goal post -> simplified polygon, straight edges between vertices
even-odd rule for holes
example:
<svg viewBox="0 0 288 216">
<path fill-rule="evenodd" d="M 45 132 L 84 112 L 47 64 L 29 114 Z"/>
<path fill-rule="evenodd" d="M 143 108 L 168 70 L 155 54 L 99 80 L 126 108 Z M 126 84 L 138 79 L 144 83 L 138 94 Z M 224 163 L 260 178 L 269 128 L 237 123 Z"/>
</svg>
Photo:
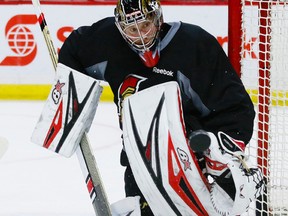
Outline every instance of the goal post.
<svg viewBox="0 0 288 216">
<path fill-rule="evenodd" d="M 229 0 L 228 3 L 228 17 L 229 15 L 228 22 L 228 41 L 229 39 L 228 46 L 228 55 L 231 63 L 238 74 L 241 75 L 241 67 L 240 63 L 241 57 L 240 55 L 241 51 L 241 37 L 242 33 L 241 22 L 241 0 L 232 1 L 234 0 Z"/>
<path fill-rule="evenodd" d="M 255 120 L 253 137 L 247 149 L 250 158 L 262 169 L 266 182 L 266 190 L 263 196 L 257 201 L 255 205 L 250 207 L 252 211 L 251 215 L 270 215 L 288 215 L 288 0 L 229 0 L 229 8 L 228 55 L 235 69 L 239 68 L 241 78 L 254 103 L 257 116 Z M 239 49 L 237 53 L 232 52 Z M 239 56 L 240 60 L 236 60 Z"/>
</svg>

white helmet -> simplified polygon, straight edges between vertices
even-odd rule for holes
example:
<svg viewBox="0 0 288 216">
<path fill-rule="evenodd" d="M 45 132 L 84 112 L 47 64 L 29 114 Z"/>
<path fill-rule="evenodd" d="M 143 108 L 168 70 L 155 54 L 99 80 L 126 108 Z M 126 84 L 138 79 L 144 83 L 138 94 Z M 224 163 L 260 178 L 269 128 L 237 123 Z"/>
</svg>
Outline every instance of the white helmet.
<svg viewBox="0 0 288 216">
<path fill-rule="evenodd" d="M 118 0 L 118 2 L 114 12 L 115 16 L 115 23 L 123 37 L 133 49 L 142 52 L 149 51 L 150 49 L 155 43 L 157 41 L 161 26 L 163 22 L 162 10 L 160 4 L 159 0 Z M 141 25 L 147 26 L 148 30 L 143 34 L 140 29 Z M 135 36 L 127 35 L 127 31 L 135 31 Z M 132 28 L 131 30 L 128 28 Z"/>
</svg>

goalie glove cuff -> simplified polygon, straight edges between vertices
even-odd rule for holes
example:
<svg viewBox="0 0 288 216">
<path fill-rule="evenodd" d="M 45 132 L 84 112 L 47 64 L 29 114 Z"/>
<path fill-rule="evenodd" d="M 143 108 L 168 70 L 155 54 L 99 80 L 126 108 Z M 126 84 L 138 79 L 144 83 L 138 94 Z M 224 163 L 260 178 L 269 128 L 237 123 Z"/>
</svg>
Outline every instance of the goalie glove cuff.
<svg viewBox="0 0 288 216">
<path fill-rule="evenodd" d="M 245 158 L 244 152 L 245 150 L 246 145 L 245 144 L 243 141 L 234 139 L 223 132 L 219 131 L 221 132 L 218 132 L 217 136 L 219 143 L 220 150 L 224 152 L 225 153 L 229 154 L 232 156 L 240 157 Z"/>
<path fill-rule="evenodd" d="M 231 177 L 231 174 L 228 169 L 227 165 L 229 161 L 239 161 L 239 159 L 244 159 L 245 157 L 244 152 L 245 146 L 244 142 L 237 140 L 234 139 L 222 132 L 218 132 L 217 137 L 212 133 L 211 132 L 207 132 L 210 138 L 211 142 L 210 146 L 204 153 L 206 164 L 207 173 L 215 177 L 227 178 Z"/>
</svg>

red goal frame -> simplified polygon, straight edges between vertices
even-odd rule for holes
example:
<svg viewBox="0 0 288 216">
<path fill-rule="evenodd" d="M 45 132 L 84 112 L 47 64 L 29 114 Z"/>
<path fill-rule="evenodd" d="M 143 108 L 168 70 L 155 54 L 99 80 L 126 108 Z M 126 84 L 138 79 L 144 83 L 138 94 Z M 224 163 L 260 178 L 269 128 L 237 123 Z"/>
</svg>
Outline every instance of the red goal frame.
<svg viewBox="0 0 288 216">
<path fill-rule="evenodd" d="M 263 174 L 266 181 L 269 180 L 268 162 L 269 142 L 269 107 L 271 103 L 270 98 L 270 50 L 269 41 L 270 43 L 270 38 L 269 34 L 270 30 L 271 15 L 270 13 L 273 2 L 269 1 L 261 1 L 252 3 L 253 6 L 258 6 L 259 12 L 259 43 L 258 50 L 259 48 L 258 65 L 259 69 L 258 74 L 258 89 L 257 103 L 256 105 L 258 110 L 257 119 L 258 128 L 257 135 L 257 159 L 258 167 L 262 169 Z M 246 4 L 246 1 L 240 0 L 229 0 L 228 7 L 228 55 L 232 64 L 241 77 L 241 59 L 242 47 L 245 42 L 242 39 L 242 35 L 244 31 L 242 23 L 242 4 Z M 267 194 L 265 193 L 256 201 L 256 215 L 267 215 Z"/>
<path fill-rule="evenodd" d="M 259 22 L 263 27 L 259 28 L 259 62 L 258 105 L 259 114 L 258 117 L 258 163 L 259 167 L 261 167 L 265 176 L 268 176 L 267 169 L 267 165 L 268 137 L 269 125 L 268 127 L 269 119 L 269 99 L 270 91 L 269 74 L 270 70 L 269 58 L 270 60 L 269 51 L 270 48 L 268 44 L 270 40 L 268 32 L 270 31 L 269 22 L 270 24 L 269 11 L 271 8 L 271 2 L 263 1 L 255 5 L 259 4 L 258 7 L 264 9 L 259 11 L 260 13 L 260 18 Z M 231 62 L 237 72 L 241 77 L 241 48 L 243 41 L 241 41 L 241 36 L 243 32 L 242 25 L 242 15 L 241 17 L 242 0 L 229 0 L 228 7 L 228 55 Z M 266 19 L 262 18 L 266 16 Z"/>
</svg>

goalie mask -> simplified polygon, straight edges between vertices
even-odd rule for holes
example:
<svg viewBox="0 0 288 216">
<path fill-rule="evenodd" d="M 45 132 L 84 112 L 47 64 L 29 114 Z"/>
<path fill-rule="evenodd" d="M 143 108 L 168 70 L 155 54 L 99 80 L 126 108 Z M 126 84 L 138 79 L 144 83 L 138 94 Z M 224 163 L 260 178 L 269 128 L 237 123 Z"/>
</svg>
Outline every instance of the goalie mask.
<svg viewBox="0 0 288 216">
<path fill-rule="evenodd" d="M 158 37 L 161 27 L 163 20 L 162 12 L 160 4 L 158 0 L 119 0 L 115 9 L 115 23 L 123 37 L 130 46 L 139 53 L 146 66 L 152 67 L 157 63 L 159 58 L 159 54 L 157 45 L 158 41 Z M 152 61 L 152 65 L 148 62 Z"/>
</svg>

